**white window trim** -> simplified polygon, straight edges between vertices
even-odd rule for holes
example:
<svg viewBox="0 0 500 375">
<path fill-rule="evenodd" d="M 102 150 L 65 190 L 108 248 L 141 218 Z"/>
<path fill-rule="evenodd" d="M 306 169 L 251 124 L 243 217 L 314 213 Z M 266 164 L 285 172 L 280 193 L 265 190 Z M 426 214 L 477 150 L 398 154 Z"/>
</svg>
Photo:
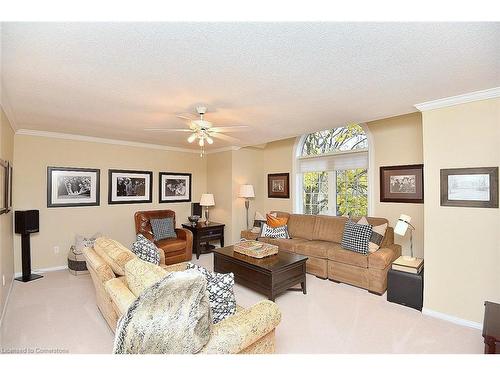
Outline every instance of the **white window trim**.
<svg viewBox="0 0 500 375">
<path fill-rule="evenodd" d="M 292 156 L 292 177 L 291 181 L 292 187 L 292 213 L 303 213 L 303 182 L 302 173 L 297 173 L 299 160 L 314 157 L 329 156 L 339 154 L 362 152 L 367 152 L 366 148 L 358 150 L 338 151 L 319 155 L 301 156 L 303 145 L 308 134 L 304 134 L 304 135 L 297 137 L 294 144 Z M 368 172 L 368 214 L 369 216 L 373 215 L 375 202 L 374 192 L 375 176 L 375 149 L 372 135 L 367 125 L 363 123 L 358 124 L 362 127 L 367 137 L 368 143 L 368 156 L 369 164 L 367 174 Z M 336 206 L 336 199 L 335 201 L 335 208 Z"/>
</svg>

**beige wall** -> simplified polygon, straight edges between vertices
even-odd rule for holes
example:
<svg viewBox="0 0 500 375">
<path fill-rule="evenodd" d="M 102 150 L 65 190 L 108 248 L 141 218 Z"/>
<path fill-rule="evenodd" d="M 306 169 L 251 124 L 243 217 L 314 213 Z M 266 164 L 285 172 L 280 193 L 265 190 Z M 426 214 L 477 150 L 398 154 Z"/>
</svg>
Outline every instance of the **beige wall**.
<svg viewBox="0 0 500 375">
<path fill-rule="evenodd" d="M 263 159 L 261 178 L 260 182 L 263 193 L 261 206 L 259 208 L 263 214 L 272 210 L 276 210 L 288 212 L 293 212 L 294 180 L 292 173 L 293 159 L 294 157 L 293 150 L 296 139 L 296 137 L 268 143 L 262 151 Z M 267 175 L 271 173 L 290 173 L 290 199 L 278 198 L 268 198 L 267 191 Z"/>
<path fill-rule="evenodd" d="M 388 218 L 391 226 L 394 226 L 401 213 L 407 214 L 412 217 L 412 223 L 416 228 L 413 235 L 414 254 L 419 257 L 424 257 L 424 204 L 392 203 L 380 202 L 380 178 L 379 169 L 383 166 L 417 164 L 423 163 L 422 126 L 422 118 L 420 112 L 379 120 L 367 123 L 373 146 L 370 150 L 373 165 L 371 169 L 373 194 L 373 200 L 372 205 L 373 209 L 372 216 Z M 402 245 L 404 254 L 410 254 L 410 237 L 408 231 L 405 237 L 395 236 L 395 242 Z"/>
<path fill-rule="evenodd" d="M 13 233 L 13 213 L 11 210 L 9 213 L 0 215 L 0 319 L 4 308 L 9 289 L 13 281 L 14 269 Z M 6 160 L 12 162 L 14 151 L 14 132 L 9 121 L 6 116 L 2 108 L 0 107 L 1 111 L 0 126 L 0 159 Z M 2 281 L 5 277 L 5 286 Z"/>
<path fill-rule="evenodd" d="M 210 220 L 216 222 L 225 223 L 225 228 L 224 235 L 228 245 L 232 235 L 232 151 L 226 151 L 207 155 L 206 157 L 207 163 L 207 187 L 206 192 L 214 195 L 215 206 L 210 208 Z M 197 202 L 199 202 L 200 197 L 196 195 L 193 199 Z"/>
<path fill-rule="evenodd" d="M 176 212 L 177 226 L 186 221 L 191 209 L 191 203 L 158 204 L 158 172 L 191 172 L 193 181 L 193 201 L 197 201 L 206 188 L 206 159 L 200 158 L 198 154 L 82 141 L 22 135 L 15 135 L 14 207 L 18 210 L 27 209 L 40 209 L 40 233 L 32 235 L 32 265 L 34 269 L 57 267 L 67 265 L 67 254 L 76 234 L 91 235 L 98 232 L 114 238 L 128 246 L 133 242 L 135 235 L 133 216 L 136 211 L 154 209 L 171 209 Z M 100 195 L 101 204 L 97 207 L 47 208 L 46 193 L 46 180 L 47 166 L 65 166 L 99 168 L 101 178 Z M 132 204 L 108 205 L 107 201 L 108 185 L 107 169 L 153 170 L 153 204 Z M 20 238 L 15 236 L 16 273 L 20 271 Z M 54 253 L 54 246 L 59 246 L 59 254 Z"/>
<path fill-rule="evenodd" d="M 440 169 L 447 168 L 500 166 L 500 99 L 490 99 L 424 112 L 423 117 L 425 204 L 424 210 L 425 224 L 425 255 L 424 308 L 475 322 L 481 322 L 484 309 L 483 304 L 486 299 L 500 303 L 500 209 L 445 207 L 440 206 Z"/>
</svg>

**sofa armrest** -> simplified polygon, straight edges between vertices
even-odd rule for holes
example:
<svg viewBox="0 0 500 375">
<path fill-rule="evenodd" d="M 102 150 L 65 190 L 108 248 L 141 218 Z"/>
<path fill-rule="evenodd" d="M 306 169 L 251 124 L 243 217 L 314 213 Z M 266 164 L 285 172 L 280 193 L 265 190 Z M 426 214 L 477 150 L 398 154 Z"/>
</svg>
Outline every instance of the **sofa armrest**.
<svg viewBox="0 0 500 375">
<path fill-rule="evenodd" d="M 378 269 L 384 269 L 400 256 L 401 256 L 401 246 L 397 244 L 390 244 L 392 245 L 387 245 L 373 253 L 368 256 L 368 267 Z"/>
<path fill-rule="evenodd" d="M 232 354 L 240 352 L 276 328 L 281 320 L 281 313 L 277 305 L 273 302 L 266 300 L 258 303 L 251 307 L 223 320 L 212 327 L 212 335 L 209 341 L 201 352 L 208 354 Z"/>
<path fill-rule="evenodd" d="M 117 278 L 109 280 L 105 283 L 105 288 L 114 303 L 122 315 L 127 311 L 129 307 L 136 299 L 135 295 L 134 295 L 120 279 Z"/>
<path fill-rule="evenodd" d="M 99 280 L 102 283 L 115 278 L 115 274 L 109 265 L 96 253 L 94 249 L 90 248 L 84 248 L 83 251 L 87 267 L 87 268 L 92 269 Z"/>
</svg>

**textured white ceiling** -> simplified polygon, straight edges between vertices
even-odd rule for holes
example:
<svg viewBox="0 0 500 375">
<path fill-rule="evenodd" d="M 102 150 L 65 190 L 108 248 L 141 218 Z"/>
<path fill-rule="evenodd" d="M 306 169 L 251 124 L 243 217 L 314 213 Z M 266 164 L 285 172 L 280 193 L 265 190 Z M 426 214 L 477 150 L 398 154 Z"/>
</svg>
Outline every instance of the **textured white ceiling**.
<svg viewBox="0 0 500 375">
<path fill-rule="evenodd" d="M 186 142 L 187 135 L 183 133 L 147 133 L 141 129 L 151 127 L 181 127 L 185 124 L 174 114 L 194 111 L 195 104 L 208 104 L 207 119 L 219 125 L 249 125 L 248 131 L 232 134 L 242 139 L 238 146 L 259 144 L 316 130 L 334 127 L 351 121 L 362 122 L 415 111 L 413 104 L 449 96 L 500 86 L 500 23 L 165 23 L 3 23 L 2 28 L 2 85 L 10 106 L 11 117 L 17 128 L 41 130 L 185 147 L 197 147 Z M 227 142 L 217 140 L 209 149 L 230 146 Z"/>
</svg>

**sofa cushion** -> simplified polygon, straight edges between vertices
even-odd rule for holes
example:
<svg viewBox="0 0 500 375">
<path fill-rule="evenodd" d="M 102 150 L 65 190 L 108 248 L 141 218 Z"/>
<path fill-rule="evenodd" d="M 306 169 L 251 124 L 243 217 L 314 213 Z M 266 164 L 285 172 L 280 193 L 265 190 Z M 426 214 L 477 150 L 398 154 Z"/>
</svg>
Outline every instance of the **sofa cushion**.
<svg viewBox="0 0 500 375">
<path fill-rule="evenodd" d="M 292 214 L 289 217 L 287 225 L 290 237 L 294 238 L 296 237 L 305 239 L 309 240 L 313 240 L 313 232 L 316 220 L 316 216 L 312 215 Z"/>
<path fill-rule="evenodd" d="M 187 269 L 192 269 L 198 271 L 205 277 L 207 282 L 206 287 L 212 312 L 212 319 L 214 324 L 219 322 L 230 316 L 235 314 L 236 310 L 236 301 L 233 289 L 234 283 L 234 273 L 218 273 L 210 271 L 203 267 L 190 263 L 187 264 Z"/>
<path fill-rule="evenodd" d="M 95 240 L 94 249 L 99 256 L 111 267 L 114 273 L 121 276 L 125 275 L 124 267 L 126 263 L 132 259 L 136 258 L 136 255 L 117 241 L 107 238 L 101 237 Z"/>
<path fill-rule="evenodd" d="M 153 234 L 155 241 L 158 241 L 169 238 L 177 238 L 174 227 L 174 221 L 172 217 L 166 217 L 164 218 L 153 218 L 150 220 Z"/>
<path fill-rule="evenodd" d="M 132 251 L 141 259 L 156 265 L 159 265 L 160 261 L 160 254 L 155 244 L 141 234 L 137 234 L 136 241 L 132 245 Z"/>
<path fill-rule="evenodd" d="M 269 238 L 263 237 L 258 238 L 258 240 L 262 242 L 269 243 L 278 246 L 280 250 L 291 251 L 289 252 L 294 252 L 294 246 L 300 243 L 307 242 L 307 240 L 302 238 L 282 239 Z"/>
<path fill-rule="evenodd" d="M 332 243 L 332 245 L 327 251 L 327 256 L 329 260 L 364 268 L 368 268 L 368 256 L 348 250 L 343 249 L 340 244 Z"/>
<path fill-rule="evenodd" d="M 280 218 L 276 217 L 276 215 L 270 214 L 266 214 L 266 224 L 271 227 L 273 228 L 282 226 L 287 225 L 288 219 L 288 217 L 284 217 Z"/>
<path fill-rule="evenodd" d="M 328 248 L 329 249 L 336 244 L 335 243 L 326 241 L 316 241 L 308 241 L 299 243 L 294 246 L 294 252 L 300 254 L 312 257 L 327 259 Z"/>
<path fill-rule="evenodd" d="M 382 248 L 368 256 L 368 264 L 369 268 L 373 268 L 382 270 L 389 266 L 396 257 L 396 253 L 395 249 L 388 247 L 384 247 L 386 248 Z"/>
<path fill-rule="evenodd" d="M 174 252 L 178 251 L 183 250 L 186 248 L 186 241 L 181 239 L 173 238 L 175 239 L 167 239 L 161 240 L 156 242 L 156 245 L 162 249 L 166 253 Z"/>
<path fill-rule="evenodd" d="M 169 274 L 169 273 L 161 267 L 152 264 L 144 261 L 136 257 L 128 262 L 125 266 L 125 273 L 127 285 L 132 293 L 137 297 L 146 289 Z"/>
<path fill-rule="evenodd" d="M 260 235 L 261 237 L 272 238 L 281 238 L 286 239 L 290 238 L 287 227 L 287 225 L 278 226 L 276 227 L 272 227 L 265 223 L 263 223 L 262 226 Z"/>
<path fill-rule="evenodd" d="M 364 225 L 358 224 L 350 220 L 348 220 L 345 225 L 342 239 L 341 244 L 342 248 L 366 255 L 368 252 L 368 244 L 372 234 L 372 225 Z"/>
<path fill-rule="evenodd" d="M 341 216 L 331 216 L 319 215 L 316 220 L 313 233 L 313 240 L 317 240 L 334 242 L 339 243 L 341 242 L 345 224 L 348 218 Z"/>
<path fill-rule="evenodd" d="M 379 249 L 385 235 L 389 223 L 384 223 L 380 225 L 372 226 L 372 234 L 369 241 L 368 250 L 371 254 Z M 363 217 L 356 223 L 363 225 L 370 225 L 366 218 L 367 217 Z"/>
</svg>

